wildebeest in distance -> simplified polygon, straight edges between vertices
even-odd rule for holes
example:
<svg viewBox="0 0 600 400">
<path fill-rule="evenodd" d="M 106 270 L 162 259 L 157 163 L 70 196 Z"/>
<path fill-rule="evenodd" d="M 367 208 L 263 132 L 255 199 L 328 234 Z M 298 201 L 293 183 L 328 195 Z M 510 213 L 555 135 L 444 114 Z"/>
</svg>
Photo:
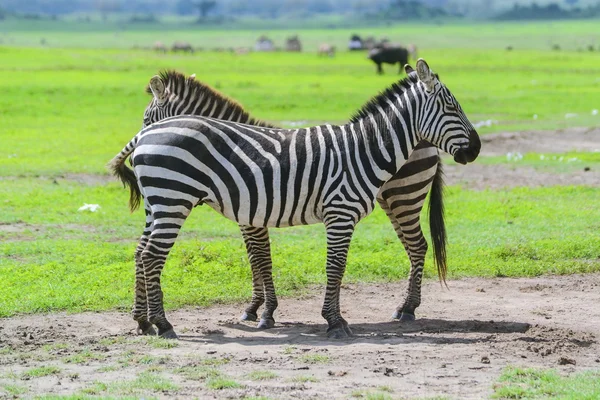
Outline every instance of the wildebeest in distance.
<svg viewBox="0 0 600 400">
<path fill-rule="evenodd" d="M 184 42 L 176 41 L 178 42 L 174 42 L 171 48 L 171 51 L 175 52 L 179 52 L 180 51 L 185 53 L 190 52 L 188 53 L 193 53 L 194 51 L 193 47 L 188 42 Z"/>
<path fill-rule="evenodd" d="M 372 60 L 377 66 L 377 74 L 383 74 L 382 63 L 393 64 L 399 63 L 399 73 L 402 73 L 404 65 L 408 64 L 409 53 L 407 49 L 403 47 L 397 46 L 399 47 L 389 47 L 375 48 L 369 51 L 368 58 Z"/>
<path fill-rule="evenodd" d="M 163 42 L 159 41 L 158 41 L 154 43 L 152 48 L 154 51 L 162 53 L 166 53 L 167 52 L 167 48 L 165 44 Z"/>
<path fill-rule="evenodd" d="M 319 46 L 318 51 L 318 55 L 321 56 L 325 56 L 334 57 L 335 55 L 336 47 L 326 43 L 324 43 Z"/>
</svg>

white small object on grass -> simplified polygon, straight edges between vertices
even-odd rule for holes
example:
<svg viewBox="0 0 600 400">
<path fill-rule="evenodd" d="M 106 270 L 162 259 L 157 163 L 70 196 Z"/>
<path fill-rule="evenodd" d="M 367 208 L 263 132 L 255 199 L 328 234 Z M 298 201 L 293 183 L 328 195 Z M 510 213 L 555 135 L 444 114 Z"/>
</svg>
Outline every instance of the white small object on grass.
<svg viewBox="0 0 600 400">
<path fill-rule="evenodd" d="M 593 109 L 595 110 L 592 110 L 591 114 L 595 116 L 596 115 L 598 115 L 599 111 L 598 109 Z"/>
<path fill-rule="evenodd" d="M 534 114 L 533 117 L 534 120 L 537 120 L 538 119 L 538 115 L 536 114 Z"/>
<path fill-rule="evenodd" d="M 80 211 L 84 211 L 88 210 L 92 212 L 98 211 L 97 210 L 101 207 L 97 204 L 90 204 L 84 203 L 84 205 L 77 210 Z"/>
<path fill-rule="evenodd" d="M 508 161 L 518 161 L 522 159 L 523 159 L 523 155 L 519 152 L 514 152 L 516 153 L 508 152 L 506 156 Z"/>
</svg>

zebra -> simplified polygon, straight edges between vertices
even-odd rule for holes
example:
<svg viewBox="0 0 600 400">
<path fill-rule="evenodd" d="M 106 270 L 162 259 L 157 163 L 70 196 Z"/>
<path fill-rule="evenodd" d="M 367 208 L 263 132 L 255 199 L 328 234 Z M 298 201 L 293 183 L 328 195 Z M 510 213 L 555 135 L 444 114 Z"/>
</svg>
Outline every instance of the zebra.
<svg viewBox="0 0 600 400">
<path fill-rule="evenodd" d="M 437 147 L 423 140 L 416 147 L 400 170 L 383 186 L 377 196 L 377 201 L 388 217 L 408 254 L 411 265 L 408 289 L 405 299 L 396 309 L 392 317 L 401 321 L 411 321 L 415 319 L 415 311 L 421 301 L 421 284 L 426 253 L 428 248 L 420 223 L 420 214 L 428 193 L 431 189 L 429 208 L 430 226 L 434 251 L 434 261 L 437 266 L 440 281 L 445 282 L 447 266 L 446 259 L 446 236 L 443 209 L 443 187 L 442 166 Z M 146 92 L 153 96 L 144 113 L 143 127 L 170 116 L 188 114 L 219 118 L 263 127 L 276 128 L 272 125 L 252 117 L 236 102 L 224 96 L 209 86 L 196 80 L 194 74 L 188 78 L 174 71 L 163 71 L 150 79 Z M 271 328 L 276 324 L 273 316 L 277 302 L 271 274 L 272 266 L 268 229 L 263 227 L 245 227 L 241 227 L 252 271 L 252 300 L 241 316 L 241 320 L 252 321 L 258 320 L 257 310 L 266 301 L 267 305 L 258 324 L 259 328 Z M 359 117 L 355 115 L 351 122 L 357 122 Z M 139 271 L 140 280 L 144 275 Z M 156 334 L 152 329 L 148 334 Z"/>
<path fill-rule="evenodd" d="M 410 66 L 406 67 L 407 77 L 373 98 L 358 114 L 357 121 L 338 126 L 330 124 L 292 130 L 266 128 L 200 116 L 184 115 L 167 118 L 140 130 L 108 164 L 114 175 L 130 188 L 130 209 L 135 210 L 143 196 L 147 223 L 135 253 L 137 263 L 143 270 L 146 294 L 145 303 L 136 312 L 147 310 L 147 316 L 136 315 L 139 324 L 157 326 L 160 337 L 177 338 L 164 312 L 160 276 L 166 259 L 185 220 L 194 206 L 205 204 L 241 226 L 264 228 L 324 223 L 327 237 L 326 290 L 321 315 L 328 322 L 327 336 L 334 339 L 352 337 L 352 331 L 340 311 L 339 295 L 351 238 L 356 224 L 373 210 L 378 191 L 402 166 L 418 142 L 426 140 L 452 155 L 457 163 L 466 164 L 477 159 L 481 145 L 478 135 L 455 98 L 436 76 L 423 59 L 418 59 L 415 74 Z M 126 166 L 125 161 L 131 155 L 133 171 Z"/>
</svg>

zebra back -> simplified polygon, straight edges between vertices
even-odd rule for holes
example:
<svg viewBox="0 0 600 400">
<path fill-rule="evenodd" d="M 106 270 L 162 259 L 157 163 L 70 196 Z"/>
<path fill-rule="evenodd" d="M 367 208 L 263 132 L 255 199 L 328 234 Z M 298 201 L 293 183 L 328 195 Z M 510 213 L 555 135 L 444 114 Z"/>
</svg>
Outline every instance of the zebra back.
<svg viewBox="0 0 600 400">
<path fill-rule="evenodd" d="M 276 126 L 252 117 L 238 102 L 225 96 L 209 85 L 195 79 L 195 74 L 188 77 L 174 70 L 163 70 L 153 77 L 145 89 L 147 93 L 154 96 L 144 113 L 144 127 L 167 117 L 182 115 L 194 115 L 214 118 L 263 127 L 275 128 Z"/>
</svg>

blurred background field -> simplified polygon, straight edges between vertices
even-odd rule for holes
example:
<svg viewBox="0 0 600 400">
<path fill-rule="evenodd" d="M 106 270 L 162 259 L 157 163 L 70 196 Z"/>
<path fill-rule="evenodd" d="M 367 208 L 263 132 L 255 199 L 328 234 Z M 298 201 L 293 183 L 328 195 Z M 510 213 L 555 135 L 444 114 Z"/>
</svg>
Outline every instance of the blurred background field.
<svg viewBox="0 0 600 400">
<path fill-rule="evenodd" d="M 222 18 L 216 11 L 199 20 L 195 14 L 184 16 L 167 15 L 140 22 L 130 22 L 142 12 L 117 11 L 64 14 L 33 13 L 15 8 L 0 21 L 0 240 L 0 278 L 7 283 L 0 288 L 0 316 L 42 311 L 127 308 L 132 301 L 133 249 L 144 222 L 142 212 L 127 213 L 127 191 L 106 173 L 105 165 L 138 130 L 149 98 L 144 89 L 150 78 L 162 69 L 173 69 L 196 77 L 241 102 L 253 116 L 286 127 L 345 122 L 367 100 L 402 77 L 397 66 L 384 65 L 384 75 L 377 75 L 366 51 L 347 51 L 348 42 L 352 34 L 382 38 L 404 45 L 413 44 L 453 92 L 480 133 L 551 130 L 598 126 L 600 103 L 600 44 L 597 20 L 496 21 L 489 9 L 489 19 L 457 15 L 415 19 L 377 19 L 377 9 L 350 14 L 278 15 L 244 15 L 236 19 Z M 598 208 L 593 206 L 599 188 L 584 186 L 477 191 L 452 185 L 447 192 L 450 276 L 510 276 L 599 271 Z M 250 271 L 236 225 L 208 209 L 200 207 L 193 212 L 164 272 L 167 307 L 249 299 Z M 347 281 L 399 280 L 407 276 L 409 264 L 403 249 L 382 212 L 378 210 L 359 225 L 349 256 Z M 276 283 L 282 295 L 297 294 L 305 285 L 324 282 L 324 234 L 321 226 L 277 230 L 273 231 Z M 526 154 L 518 163 L 501 156 L 479 158 L 482 165 L 523 166 L 569 174 L 583 164 L 557 164 L 559 157 L 578 158 L 594 171 L 600 163 L 596 152 L 574 153 L 565 150 L 542 159 L 538 153 Z M 255 43 L 262 34 L 270 38 L 279 51 L 255 52 Z M 285 39 L 296 34 L 302 43 L 302 52 L 284 52 Z M 176 40 L 189 43 L 194 53 L 171 52 L 170 47 Z M 334 57 L 317 55 L 318 48 L 323 42 L 337 47 Z M 86 202 L 102 206 L 96 213 L 76 211 Z M 157 40 L 165 45 L 167 52 L 153 50 Z M 436 274 L 428 258 L 426 277 Z"/>
</svg>

